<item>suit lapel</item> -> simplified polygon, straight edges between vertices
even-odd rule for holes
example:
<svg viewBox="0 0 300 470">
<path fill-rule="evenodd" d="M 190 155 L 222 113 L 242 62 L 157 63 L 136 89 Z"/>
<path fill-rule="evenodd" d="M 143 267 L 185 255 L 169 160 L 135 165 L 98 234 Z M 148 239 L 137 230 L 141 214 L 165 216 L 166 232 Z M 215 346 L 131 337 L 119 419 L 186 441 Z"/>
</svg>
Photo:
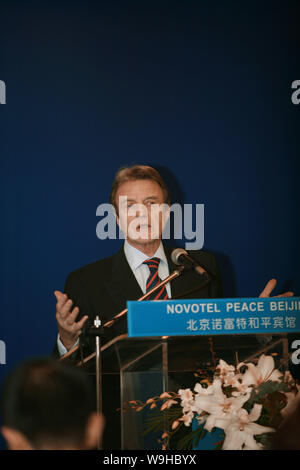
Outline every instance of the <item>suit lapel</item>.
<svg viewBox="0 0 300 470">
<path fill-rule="evenodd" d="M 123 244 L 121 248 L 112 258 L 111 272 L 108 276 L 105 282 L 108 291 L 113 299 L 120 310 L 126 308 L 126 300 L 138 300 L 143 294 L 143 293 L 125 257 Z"/>
</svg>

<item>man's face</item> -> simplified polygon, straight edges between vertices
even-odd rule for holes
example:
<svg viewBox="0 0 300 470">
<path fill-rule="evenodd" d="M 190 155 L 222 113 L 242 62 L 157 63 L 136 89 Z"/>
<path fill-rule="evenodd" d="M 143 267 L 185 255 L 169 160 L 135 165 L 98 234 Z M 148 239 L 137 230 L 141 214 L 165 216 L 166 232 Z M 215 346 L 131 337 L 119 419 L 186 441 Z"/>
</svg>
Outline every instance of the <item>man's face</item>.
<svg viewBox="0 0 300 470">
<path fill-rule="evenodd" d="M 145 244 L 161 238 L 163 228 L 168 216 L 167 206 L 164 202 L 164 196 L 161 187 L 155 182 L 151 180 L 136 180 L 126 182 L 121 185 L 116 194 L 116 202 L 118 210 L 117 222 L 128 241 L 132 241 L 137 244 Z"/>
</svg>

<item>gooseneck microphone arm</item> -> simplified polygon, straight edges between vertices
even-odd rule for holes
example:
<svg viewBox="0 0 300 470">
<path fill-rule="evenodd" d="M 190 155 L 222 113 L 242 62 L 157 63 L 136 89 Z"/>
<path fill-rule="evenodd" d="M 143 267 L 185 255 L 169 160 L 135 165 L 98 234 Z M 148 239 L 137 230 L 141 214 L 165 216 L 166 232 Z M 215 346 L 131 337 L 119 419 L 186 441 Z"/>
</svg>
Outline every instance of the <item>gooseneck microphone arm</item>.
<svg viewBox="0 0 300 470">
<path fill-rule="evenodd" d="M 181 274 L 184 269 L 184 266 L 178 266 L 180 267 L 175 270 L 174 270 L 172 274 L 158 284 L 153 288 L 138 299 L 138 301 L 147 300 L 147 297 L 158 290 L 162 287 L 169 282 L 170 282 Z M 102 326 L 106 327 L 110 327 L 118 320 L 127 313 L 128 309 L 126 308 L 121 312 L 114 317 L 113 318 L 113 319 L 107 322 Z"/>
</svg>

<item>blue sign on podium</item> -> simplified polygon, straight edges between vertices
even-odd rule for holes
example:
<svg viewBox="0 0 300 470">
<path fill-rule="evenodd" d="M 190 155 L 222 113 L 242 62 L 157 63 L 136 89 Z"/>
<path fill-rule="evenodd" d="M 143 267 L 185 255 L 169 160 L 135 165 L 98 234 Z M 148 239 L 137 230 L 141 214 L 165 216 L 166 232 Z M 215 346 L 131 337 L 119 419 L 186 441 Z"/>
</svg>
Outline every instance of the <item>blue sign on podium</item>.
<svg viewBox="0 0 300 470">
<path fill-rule="evenodd" d="M 127 315 L 128 329 L 128 336 L 134 337 L 178 336 L 187 335 L 213 335 L 246 334 L 293 333 L 300 333 L 300 297 L 271 298 L 244 298 L 222 299 L 199 299 L 156 301 L 127 301 L 128 311 Z"/>
</svg>

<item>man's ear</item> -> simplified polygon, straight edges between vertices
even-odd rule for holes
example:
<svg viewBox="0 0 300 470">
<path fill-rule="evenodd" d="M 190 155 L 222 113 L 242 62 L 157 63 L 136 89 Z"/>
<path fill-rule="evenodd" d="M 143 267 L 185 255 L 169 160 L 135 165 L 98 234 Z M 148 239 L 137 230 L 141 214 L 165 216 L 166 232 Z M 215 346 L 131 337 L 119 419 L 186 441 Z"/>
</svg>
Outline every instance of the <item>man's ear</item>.
<svg viewBox="0 0 300 470">
<path fill-rule="evenodd" d="M 113 206 L 115 219 L 118 226 L 120 229 L 120 223 L 119 212 L 118 208 L 114 205 Z"/>
<path fill-rule="evenodd" d="M 3 436 L 7 443 L 8 448 L 11 450 L 33 450 L 32 446 L 26 437 L 20 432 L 16 430 L 6 426 L 3 426 L 1 429 Z"/>
<path fill-rule="evenodd" d="M 92 449 L 97 448 L 98 442 L 101 446 L 102 442 L 102 438 L 105 425 L 105 420 L 104 416 L 97 413 L 94 413 L 89 417 L 86 428 L 86 432 L 84 446 L 85 449 Z"/>
<path fill-rule="evenodd" d="M 118 212 L 115 208 L 115 216 L 117 225 L 120 226 L 120 221 Z"/>
</svg>

